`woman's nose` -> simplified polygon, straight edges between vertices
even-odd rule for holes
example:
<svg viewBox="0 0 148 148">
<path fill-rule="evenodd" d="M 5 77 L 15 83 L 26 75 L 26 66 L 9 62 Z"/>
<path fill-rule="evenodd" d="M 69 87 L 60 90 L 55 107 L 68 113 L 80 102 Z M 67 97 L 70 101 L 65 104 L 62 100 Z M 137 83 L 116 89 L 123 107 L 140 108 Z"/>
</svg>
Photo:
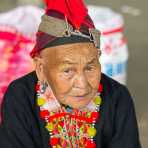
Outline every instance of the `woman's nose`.
<svg viewBox="0 0 148 148">
<path fill-rule="evenodd" d="M 84 74 L 80 74 L 76 76 L 75 80 L 74 85 L 76 88 L 85 89 L 87 88 L 88 84 L 86 76 Z"/>
</svg>

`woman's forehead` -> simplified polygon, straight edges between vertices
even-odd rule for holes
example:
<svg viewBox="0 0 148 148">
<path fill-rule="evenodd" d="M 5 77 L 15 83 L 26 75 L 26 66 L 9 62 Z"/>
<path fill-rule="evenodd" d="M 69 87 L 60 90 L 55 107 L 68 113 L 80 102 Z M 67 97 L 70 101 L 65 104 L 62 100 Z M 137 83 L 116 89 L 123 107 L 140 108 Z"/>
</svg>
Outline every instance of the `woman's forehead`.
<svg viewBox="0 0 148 148">
<path fill-rule="evenodd" d="M 93 57 L 97 55 L 97 50 L 92 43 L 77 43 L 73 44 L 68 44 L 54 47 L 50 48 L 46 48 L 44 51 L 43 49 L 42 56 L 45 57 L 59 59 L 73 59 L 77 58 L 81 56 L 81 57 L 85 57 L 89 58 Z"/>
<path fill-rule="evenodd" d="M 93 44 L 92 45 L 90 44 L 84 43 L 83 45 L 77 44 L 65 46 L 61 46 L 53 48 L 48 48 L 44 50 L 43 49 L 44 53 L 41 55 L 45 62 L 46 66 L 46 67 L 50 67 L 50 69 L 55 69 L 59 67 L 62 67 L 68 65 L 80 65 L 81 64 L 86 65 L 90 63 L 88 62 L 97 63 L 98 61 L 98 57 L 97 53 L 98 53 L 96 48 L 95 48 Z"/>
</svg>

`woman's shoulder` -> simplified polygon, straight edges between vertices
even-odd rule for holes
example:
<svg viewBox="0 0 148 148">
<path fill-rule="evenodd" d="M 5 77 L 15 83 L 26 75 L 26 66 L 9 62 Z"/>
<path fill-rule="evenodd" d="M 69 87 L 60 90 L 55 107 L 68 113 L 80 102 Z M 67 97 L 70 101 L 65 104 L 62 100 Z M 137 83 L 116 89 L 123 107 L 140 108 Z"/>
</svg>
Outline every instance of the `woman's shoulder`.
<svg viewBox="0 0 148 148">
<path fill-rule="evenodd" d="M 23 76 L 12 81 L 9 85 L 7 91 L 14 89 L 19 91 L 16 92 L 20 91 L 23 91 L 23 89 L 26 89 L 30 91 L 33 90 L 37 81 L 37 77 L 35 71 L 34 71 L 32 72 L 31 72 Z"/>
<path fill-rule="evenodd" d="M 3 102 L 3 104 L 12 104 L 10 103 L 14 104 L 14 102 L 17 102 L 21 104 L 23 103 L 23 104 L 27 101 L 31 102 L 31 104 L 35 102 L 33 101 L 32 101 L 35 95 L 35 85 L 37 81 L 37 77 L 35 72 L 34 71 L 32 72 L 27 74 L 11 82 L 8 87 L 4 95 Z"/>
<path fill-rule="evenodd" d="M 23 85 L 28 85 L 29 83 L 29 85 L 33 84 L 37 82 L 37 78 L 36 73 L 34 70 L 33 72 L 31 72 L 16 79 L 11 82 L 9 86 L 10 86 L 14 85 L 12 86 Z"/>
<path fill-rule="evenodd" d="M 101 78 L 101 82 L 104 86 L 106 88 L 110 88 L 111 90 L 116 89 L 117 89 L 125 87 L 127 87 L 123 84 L 122 84 L 119 82 L 110 77 L 103 73 L 102 72 Z"/>
<path fill-rule="evenodd" d="M 127 87 L 124 85 L 111 78 L 106 75 L 102 73 L 102 77 L 101 82 L 103 85 L 103 93 L 106 99 L 106 101 L 109 100 L 112 102 L 124 102 L 126 103 L 131 102 L 132 97 L 131 96 Z"/>
</svg>

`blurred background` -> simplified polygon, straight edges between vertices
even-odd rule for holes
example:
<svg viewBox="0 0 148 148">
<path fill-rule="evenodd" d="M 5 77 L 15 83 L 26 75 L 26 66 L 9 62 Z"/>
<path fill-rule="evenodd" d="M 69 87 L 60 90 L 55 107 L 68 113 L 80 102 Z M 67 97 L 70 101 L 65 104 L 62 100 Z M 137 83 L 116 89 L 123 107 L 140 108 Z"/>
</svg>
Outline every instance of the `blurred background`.
<svg viewBox="0 0 148 148">
<path fill-rule="evenodd" d="M 148 106 L 147 108 L 148 102 L 148 95 L 147 91 L 148 87 L 148 64 L 146 60 L 148 57 L 148 28 L 147 30 L 148 22 L 148 12 L 147 8 L 148 2 L 147 0 L 123 0 L 125 1 L 119 0 L 85 0 L 88 5 L 93 5 L 112 9 L 113 12 L 122 16 L 122 18 L 119 18 L 118 23 L 123 27 L 122 20 L 123 18 L 124 22 L 124 32 L 122 29 L 122 35 L 118 33 L 115 38 L 115 42 L 119 40 L 119 34 L 123 39 L 123 35 L 127 40 L 126 44 L 122 50 L 127 51 L 123 53 L 126 54 L 126 58 L 124 60 L 127 62 L 124 66 L 126 70 L 122 76 L 123 77 L 117 77 L 118 80 L 122 79 L 122 83 L 126 83 L 126 84 L 130 91 L 134 99 L 138 119 L 138 123 L 140 131 L 140 135 L 141 141 L 143 148 L 148 148 Z M 42 8 L 44 7 L 42 0 L 0 0 L 0 20 L 8 16 L 3 14 L 13 10 L 15 8 L 20 6 L 29 5 L 33 5 Z M 9 70 L 9 76 L 12 71 L 12 67 L 17 65 L 9 65 L 1 59 L 8 59 L 7 55 L 12 56 L 10 52 L 10 45 L 4 51 L 1 49 L 0 57 L 1 61 L 0 66 L 1 72 L 0 70 L 1 75 L 0 80 L 0 89 L 2 90 L 3 81 L 2 74 L 4 75 L 7 71 L 2 71 L 6 65 L 8 68 L 7 74 Z M 27 42 L 27 48 L 33 47 L 34 43 L 34 38 L 33 33 L 28 36 L 21 35 L 21 43 L 18 48 L 22 48 Z M 24 73 L 24 74 L 28 71 L 30 71 L 32 67 L 26 63 L 32 62 L 29 60 L 29 56 L 24 58 L 20 58 L 20 53 L 18 53 L 18 59 L 17 57 L 18 62 L 24 63 L 26 71 L 21 70 L 25 68 L 19 69 L 19 73 Z M 107 37 L 105 36 L 102 40 L 105 42 L 114 38 L 109 36 Z M 11 77 L 9 81 L 11 81 L 15 77 L 20 76 L 16 74 Z M 40 11 L 40 15 L 42 12 L 42 10 L 34 10 L 34 14 L 35 16 L 37 11 Z M 109 13 L 109 9 L 103 9 L 104 13 L 106 11 L 106 16 L 108 12 Z M 109 19 L 110 14 L 107 18 L 103 13 L 104 19 Z M 15 28 L 11 28 L 10 33 L 14 32 Z M 12 37 L 13 36 L 7 35 L 11 41 Z M 14 18 L 10 19 L 6 20 L 12 22 Z M 105 72 L 108 72 L 113 76 L 109 69 Z M 92 9 L 91 12 L 92 13 L 97 9 Z M 27 34 L 28 28 L 26 31 L 22 33 Z M 19 32 L 16 36 L 20 38 Z M 14 58 L 11 58 L 11 62 L 13 62 Z M 5 53 L 5 57 L 3 55 L 2 51 Z M 17 46 L 14 51 L 17 50 L 18 46 Z M 117 69 L 121 70 L 121 66 Z M 36 21 L 39 21 L 38 18 L 36 18 Z M 116 53 L 120 52 L 120 48 L 117 52 Z M 120 59 L 123 58 L 120 54 Z M 101 11 L 97 13 L 99 15 Z M 102 45 L 103 49 L 105 47 Z M 112 58 L 115 56 L 113 54 Z M 105 60 L 110 60 L 109 58 Z M 117 22 L 114 22 L 112 25 Z M 8 31 L 10 28 L 7 28 Z M 26 50 L 23 51 L 26 53 Z M 113 17 L 113 13 L 111 16 Z M 100 27 L 102 26 L 97 25 Z M 127 64 L 127 67 L 125 66 Z M 22 67 L 22 65 L 19 66 Z M 114 20 L 109 20 L 112 21 Z M 1 27 L 1 22 L 0 25 Z M 127 61 L 128 58 L 128 63 Z M 4 78 L 7 79 L 9 78 Z"/>
</svg>

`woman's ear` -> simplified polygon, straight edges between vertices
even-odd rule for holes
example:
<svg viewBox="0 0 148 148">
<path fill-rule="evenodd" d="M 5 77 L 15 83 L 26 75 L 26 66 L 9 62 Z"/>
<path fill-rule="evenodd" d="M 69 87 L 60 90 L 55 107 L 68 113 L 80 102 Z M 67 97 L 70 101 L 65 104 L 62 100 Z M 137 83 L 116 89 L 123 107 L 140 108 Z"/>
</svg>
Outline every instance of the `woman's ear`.
<svg viewBox="0 0 148 148">
<path fill-rule="evenodd" d="M 42 58 L 40 57 L 36 57 L 32 60 L 34 61 L 35 70 L 39 81 L 40 80 L 42 82 L 46 81 L 45 80 L 44 71 L 44 63 Z"/>
</svg>

